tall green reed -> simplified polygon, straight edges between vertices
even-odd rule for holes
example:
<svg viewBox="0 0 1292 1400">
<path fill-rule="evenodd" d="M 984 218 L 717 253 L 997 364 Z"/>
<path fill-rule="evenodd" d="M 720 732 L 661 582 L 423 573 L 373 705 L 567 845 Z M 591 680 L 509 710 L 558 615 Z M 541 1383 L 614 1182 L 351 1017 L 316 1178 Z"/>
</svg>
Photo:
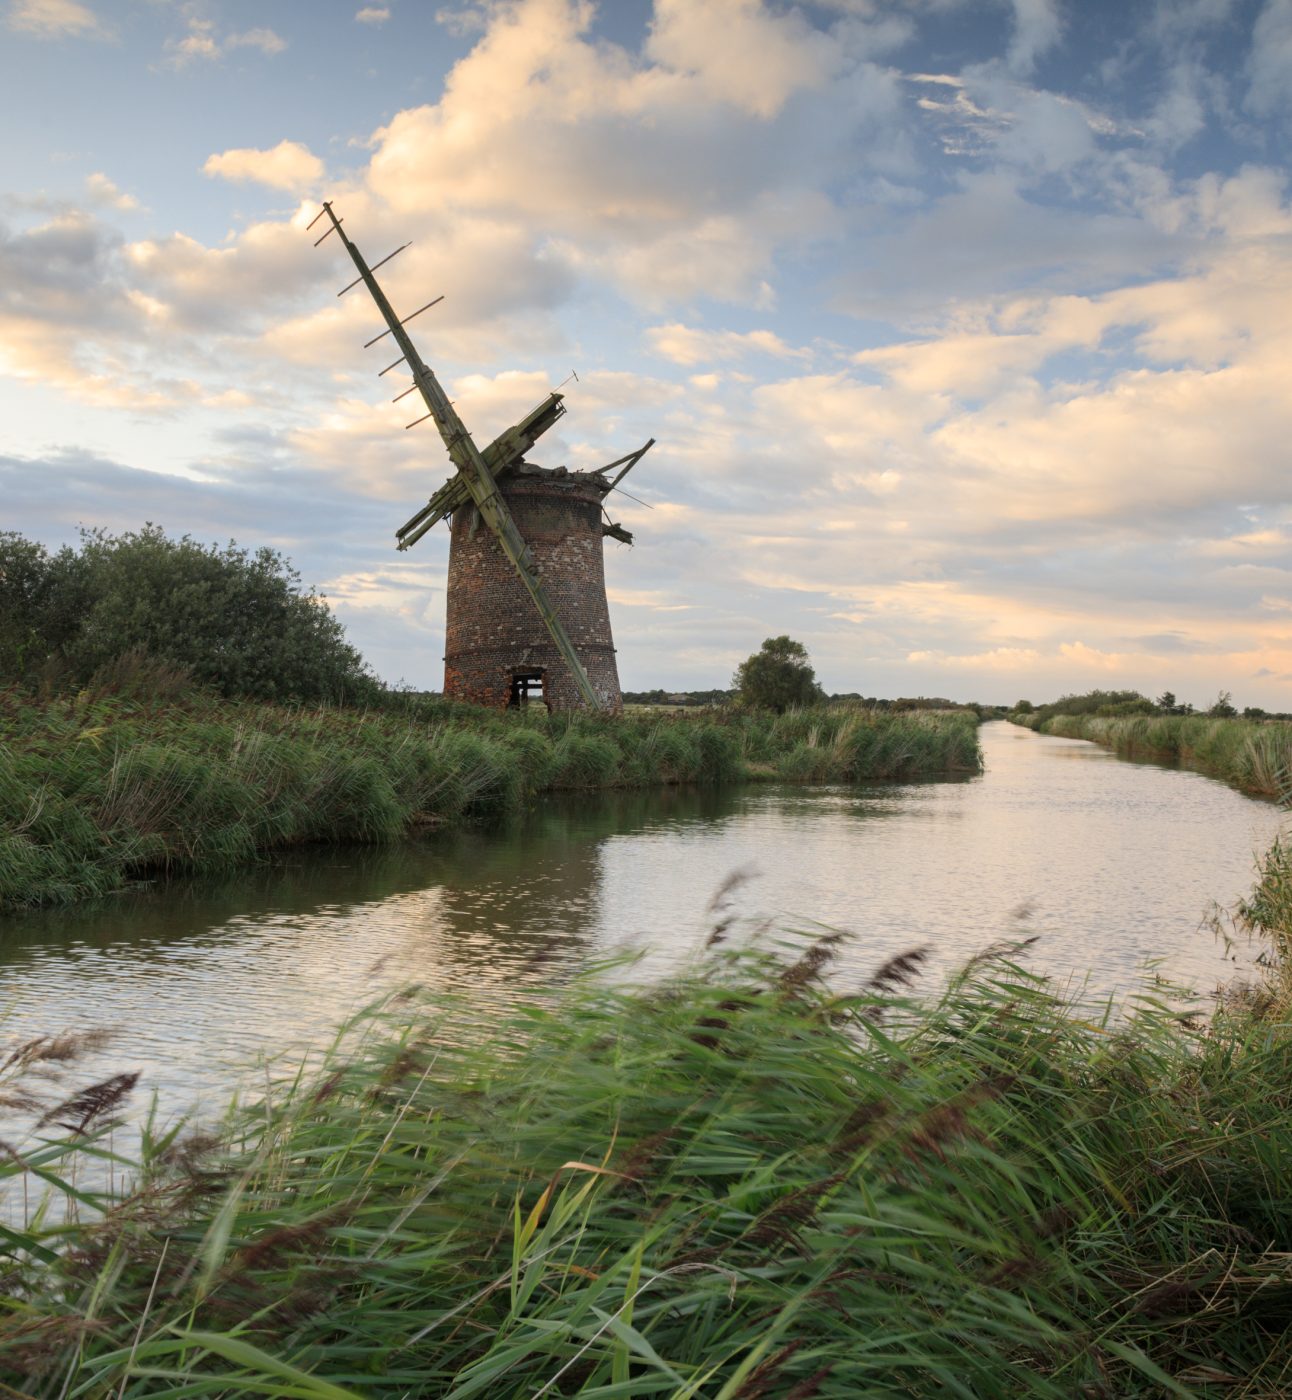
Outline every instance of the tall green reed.
<svg viewBox="0 0 1292 1400">
<path fill-rule="evenodd" d="M 1292 1038 L 1270 1021 L 1223 1017 L 1201 1032 L 1166 1002 L 1145 994 L 1115 1023 L 1061 1001 L 1006 948 L 981 956 L 928 1003 L 905 994 L 921 958 L 913 949 L 849 989 L 824 980 L 840 936 L 763 953 L 717 945 L 687 978 L 636 992 L 601 974 L 498 1013 L 460 1002 L 394 1003 L 348 1029 L 317 1076 L 282 1073 L 215 1136 L 156 1135 L 147 1140 L 135 1190 L 68 1227 L 43 1222 L 5 1235 L 7 1311 L 0 1315 L 0 1375 L 30 1395 L 586 1396 L 1275 1395 L 1284 1382 L 1292 1322 L 1292 1203 L 1283 1185 L 1292 1135 Z"/>
<path fill-rule="evenodd" d="M 834 781 L 943 775 L 978 767 L 975 720 L 972 715 L 890 716 L 827 709 L 777 717 L 713 712 L 665 719 L 484 711 L 461 705 L 421 704 L 392 712 L 220 702 L 193 693 L 181 702 L 152 703 L 130 695 L 85 695 L 40 705 L 15 692 L 0 692 L 0 909 L 69 900 L 118 889 L 134 873 L 230 868 L 264 851 L 309 841 L 389 841 L 409 832 L 516 812 L 542 791 L 678 783 L 713 783 L 760 776 Z M 808 732 L 816 736 L 804 762 L 798 749 Z"/>
<path fill-rule="evenodd" d="M 1255 795 L 1277 797 L 1286 793 L 1292 780 L 1292 724 L 1276 721 L 1213 718 L 1206 716 L 1135 716 L 1061 715 L 1055 715 L 1040 726 L 1045 733 L 1097 742 L 1125 756 L 1177 760 L 1196 767 Z"/>
</svg>

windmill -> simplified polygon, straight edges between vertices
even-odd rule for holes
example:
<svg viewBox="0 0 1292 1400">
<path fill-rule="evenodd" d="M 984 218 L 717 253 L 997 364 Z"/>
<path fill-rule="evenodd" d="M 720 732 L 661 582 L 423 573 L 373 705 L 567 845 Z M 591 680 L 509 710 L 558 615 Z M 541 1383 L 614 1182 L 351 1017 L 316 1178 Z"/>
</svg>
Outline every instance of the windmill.
<svg viewBox="0 0 1292 1400">
<path fill-rule="evenodd" d="M 633 536 L 605 513 L 603 502 L 655 441 L 590 473 L 541 468 L 524 460 L 526 452 L 565 412 L 562 394 L 554 391 L 523 419 L 481 451 L 405 329 L 406 323 L 438 303 L 438 297 L 400 320 L 373 274 L 409 245 L 404 244 L 370 269 L 327 201 L 309 228 L 326 215 L 331 224 L 314 246 L 336 232 L 360 275 L 337 295 L 364 283 L 388 326 L 365 349 L 391 334 L 402 355 L 379 373 L 384 375 L 403 363 L 414 380 L 394 401 L 418 390 L 428 411 L 406 427 L 434 420 L 456 472 L 396 534 L 398 550 L 408 549 L 442 519 L 451 518 L 444 694 L 486 705 L 523 706 L 536 694 L 552 709 L 622 709 L 605 589 L 602 550 L 605 535 L 630 544 Z"/>
</svg>

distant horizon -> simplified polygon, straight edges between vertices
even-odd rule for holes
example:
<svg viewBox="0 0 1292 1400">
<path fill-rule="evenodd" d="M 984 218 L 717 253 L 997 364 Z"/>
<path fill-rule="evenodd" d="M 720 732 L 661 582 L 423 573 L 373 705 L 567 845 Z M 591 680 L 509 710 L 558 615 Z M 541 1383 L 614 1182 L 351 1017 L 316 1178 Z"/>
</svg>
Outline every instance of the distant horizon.
<svg viewBox="0 0 1292 1400">
<path fill-rule="evenodd" d="M 827 699 L 856 697 L 891 702 L 923 699 L 967 706 L 978 704 L 986 706 L 1012 708 L 1022 701 L 1043 705 L 1070 695 L 1083 695 L 1095 690 L 1135 692 L 1150 700 L 1157 700 L 1145 687 L 1126 683 L 1088 685 L 1047 693 L 1039 701 L 1034 695 L 1015 695 L 1008 699 L 992 699 L 979 695 L 963 698 L 949 692 L 925 691 L 884 694 L 862 687 L 823 687 Z M 661 683 L 647 684 L 620 684 L 625 695 L 663 691 L 670 694 L 693 694 L 717 691 L 734 692 L 735 688 L 730 681 L 707 683 L 701 678 L 686 684 L 670 685 Z M 443 691 L 442 678 L 438 683 L 421 685 L 408 683 L 402 679 L 395 681 L 379 676 L 379 680 L 389 688 L 427 695 L 441 695 Z M 1230 688 L 1219 684 L 1208 699 L 1199 704 L 1177 694 L 1176 700 L 1179 705 L 1191 705 L 1196 713 L 1203 714 Z M 199 544 L 219 546 L 230 544 L 252 550 L 262 547 L 256 541 L 193 537 Z M 73 533 L 76 538 L 52 544 L 45 540 L 34 540 L 52 552 L 65 546 L 74 548 L 82 530 L 89 531 L 102 527 L 78 525 Z M 1258 708 L 1270 710 L 1270 706 L 1260 706 L 1231 697 L 1232 702 L 1240 713 L 1246 708 Z M 1155 687 L 1159 694 L 1175 693 L 1170 685 Z M 346 634 L 352 645 L 356 645 L 366 664 L 370 664 L 353 637 Z M 301 582 L 306 591 L 315 586 L 302 576 Z M 173 538 L 185 534 L 193 535 L 191 531 L 177 531 Z M 294 566 L 294 561 L 284 553 L 287 564 Z M 318 595 L 323 601 L 331 603 L 320 591 Z M 156 522 L 141 522 L 139 528 Z M 762 640 L 750 649 L 756 651 Z M 110 533 L 131 533 L 126 530 Z M 1275 714 L 1287 713 L 1274 709 Z M 809 652 L 809 662 L 815 667 Z"/>
<path fill-rule="evenodd" d="M 252 0 L 161 7 L 150 0 L 0 0 L 0 100 L 11 136 L 0 203 L 0 525 L 57 548 L 85 521 L 118 533 L 155 521 L 170 534 L 281 550 L 320 591 L 382 680 L 438 690 L 442 675 L 447 530 L 397 554 L 392 534 L 451 473 L 440 442 L 396 398 L 371 304 L 335 294 L 353 277 L 342 250 L 305 227 L 328 197 L 371 262 L 412 241 L 379 276 L 402 313 L 444 294 L 411 328 L 473 433 L 485 443 L 561 385 L 569 412 L 535 450 L 541 464 L 593 468 L 657 438 L 615 509 L 636 545 L 607 544 L 605 568 L 622 685 L 633 692 L 666 670 L 676 691 L 709 688 L 772 634 L 802 640 L 827 692 L 979 696 L 987 705 L 1113 688 L 1292 711 L 1292 401 L 1291 0 L 650 0 L 466 0 L 446 7 L 322 2 L 268 13 Z"/>
</svg>

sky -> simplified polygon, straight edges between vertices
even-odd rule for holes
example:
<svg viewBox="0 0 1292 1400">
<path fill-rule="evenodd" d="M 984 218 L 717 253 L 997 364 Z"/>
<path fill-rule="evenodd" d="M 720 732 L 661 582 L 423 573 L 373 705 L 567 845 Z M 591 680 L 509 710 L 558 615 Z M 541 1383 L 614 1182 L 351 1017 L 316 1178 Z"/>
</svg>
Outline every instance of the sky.
<svg viewBox="0 0 1292 1400">
<path fill-rule="evenodd" d="M 610 503 L 637 543 L 606 542 L 607 584 L 624 688 L 717 688 L 768 635 L 803 641 L 826 691 L 1010 702 L 1102 687 L 1292 710 L 1292 217 L 1287 167 L 1292 113 L 1292 0 L 503 0 L 461 4 L 256 0 L 0 0 L 0 526 L 58 547 L 87 526 L 127 532 L 152 520 L 174 535 L 281 550 L 322 594 L 383 680 L 440 688 L 448 530 L 397 554 L 393 535 L 452 471 L 432 423 L 415 427 L 386 343 L 363 349 L 383 323 L 353 278 L 343 247 L 305 228 L 327 197 L 370 262 L 412 240 L 380 278 L 401 313 L 445 296 L 409 328 L 479 442 L 486 443 L 561 385 L 569 413 L 530 455 L 545 466 L 595 467 L 658 439 Z"/>
</svg>

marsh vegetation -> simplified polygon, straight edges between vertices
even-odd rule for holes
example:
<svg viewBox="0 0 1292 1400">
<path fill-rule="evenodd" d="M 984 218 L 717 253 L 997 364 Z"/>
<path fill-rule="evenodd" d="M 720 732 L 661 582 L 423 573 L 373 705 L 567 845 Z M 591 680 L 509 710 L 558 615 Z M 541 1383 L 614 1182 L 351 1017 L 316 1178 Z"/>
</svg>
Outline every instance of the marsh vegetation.
<svg viewBox="0 0 1292 1400">
<path fill-rule="evenodd" d="M 917 998 L 923 950 L 913 946 L 847 987 L 828 977 L 841 935 L 780 947 L 728 949 L 720 908 L 708 944 L 686 975 L 647 990 L 622 991 L 602 974 L 530 998 L 499 1019 L 447 998 L 398 998 L 346 1028 L 316 1075 L 281 1075 L 213 1131 L 153 1128 L 134 1162 L 116 1156 L 107 1125 L 123 1091 L 120 1079 L 93 1084 L 42 1109 L 43 1128 L 7 1152 L 0 1176 L 44 1181 L 72 1210 L 33 1217 L 6 1231 L 0 1373 L 27 1395 L 582 1396 L 1277 1396 L 1287 1389 L 1292 1343 L 1292 1039 L 1285 960 L 1264 989 L 1222 1002 L 1209 1022 L 1182 1014 L 1160 995 L 1130 1001 L 1121 1020 L 1092 1019 L 1026 970 L 1023 943 L 986 948 L 940 993 Z M 1276 851 L 1248 911 L 1287 953 L 1292 911 L 1286 854 Z M 23 1046 L 4 1070 L 11 1098 L 51 1059 L 74 1064 L 75 1044 Z M 113 1160 L 122 1188 L 98 1195 L 75 1186 L 77 1157 Z"/>
<path fill-rule="evenodd" d="M 229 701 L 183 688 L 167 697 L 149 663 L 138 680 L 124 665 L 116 677 L 70 696 L 38 702 L 20 688 L 0 693 L 0 909 L 63 902 L 114 890 L 144 872 L 226 869 L 264 852 L 306 842 L 383 842 L 448 824 L 490 820 L 548 791 L 763 779 L 852 782 L 867 779 L 906 779 L 977 771 L 976 715 L 965 712 L 882 714 L 853 706 L 786 713 L 703 711 L 661 718 L 486 711 L 451 702 L 403 697 L 371 709 Z"/>
<path fill-rule="evenodd" d="M 1121 756 L 1182 763 L 1197 768 L 1248 793 L 1268 797 L 1285 796 L 1292 785 L 1292 721 L 1198 715 L 1072 713 L 1061 710 L 1047 714 L 1043 711 L 1010 714 L 1011 720 L 1048 734 L 1092 741 L 1112 749 Z"/>
</svg>

